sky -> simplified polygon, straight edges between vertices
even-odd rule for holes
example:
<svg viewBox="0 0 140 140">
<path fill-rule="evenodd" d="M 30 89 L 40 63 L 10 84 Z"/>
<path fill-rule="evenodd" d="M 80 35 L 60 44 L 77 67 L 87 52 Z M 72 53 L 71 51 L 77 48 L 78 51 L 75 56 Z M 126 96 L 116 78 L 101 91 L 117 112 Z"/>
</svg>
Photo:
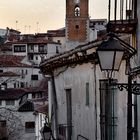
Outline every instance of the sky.
<svg viewBox="0 0 140 140">
<path fill-rule="evenodd" d="M 22 33 L 38 33 L 36 32 L 42 33 L 46 33 L 48 29 L 49 30 L 53 30 L 61 28 L 65 26 L 65 6 L 66 0 L 0 0 L 0 28 L 4 28 L 5 29 L 7 27 L 19 30 Z M 108 0 L 89 0 L 89 14 L 90 18 L 98 19 L 99 18 L 107 18 Z"/>
</svg>

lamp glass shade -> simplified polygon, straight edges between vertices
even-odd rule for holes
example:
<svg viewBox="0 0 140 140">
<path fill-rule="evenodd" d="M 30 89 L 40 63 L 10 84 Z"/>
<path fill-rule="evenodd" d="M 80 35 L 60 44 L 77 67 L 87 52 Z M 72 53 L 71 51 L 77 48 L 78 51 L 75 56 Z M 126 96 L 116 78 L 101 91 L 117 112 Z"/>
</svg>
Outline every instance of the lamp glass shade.
<svg viewBox="0 0 140 140">
<path fill-rule="evenodd" d="M 112 38 L 107 41 L 102 43 L 100 47 L 98 47 L 97 52 L 100 66 L 102 71 L 106 70 L 113 71 L 118 71 L 122 60 L 124 54 L 124 50 L 121 46 L 118 40 L 116 40 Z"/>
<path fill-rule="evenodd" d="M 118 71 L 121 64 L 121 63 L 123 56 L 124 52 L 116 52 L 116 54 L 114 64 L 114 70 Z"/>
</svg>

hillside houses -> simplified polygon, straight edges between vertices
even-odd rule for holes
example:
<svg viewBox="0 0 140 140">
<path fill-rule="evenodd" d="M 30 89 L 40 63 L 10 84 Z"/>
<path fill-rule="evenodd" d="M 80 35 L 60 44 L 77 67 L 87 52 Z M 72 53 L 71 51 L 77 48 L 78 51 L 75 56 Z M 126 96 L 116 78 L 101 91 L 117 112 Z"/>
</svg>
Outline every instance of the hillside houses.
<svg viewBox="0 0 140 140">
<path fill-rule="evenodd" d="M 1 128 L 2 127 L 3 127 L 5 131 L 4 131 L 3 135 L 0 135 L 0 139 L 4 138 L 7 139 L 14 140 L 18 139 L 22 140 L 29 139 L 33 140 L 37 138 L 38 139 L 41 139 L 41 135 L 40 138 L 39 137 L 38 132 L 39 132 L 38 128 L 44 124 L 44 122 L 46 115 L 44 115 L 44 113 L 39 116 L 40 117 L 42 118 L 40 122 L 42 124 L 39 124 L 35 121 L 37 121 L 37 116 L 33 113 L 37 111 L 40 112 L 42 111 L 41 107 L 45 106 L 47 103 L 47 95 L 46 90 L 39 88 L 27 88 L 13 89 L 10 88 L 5 90 L 0 90 L 0 114 L 0 133 L 2 133 Z"/>
<path fill-rule="evenodd" d="M 114 15 L 116 14 L 115 20 L 110 22 L 107 27 L 111 27 L 106 31 L 113 31 L 117 33 L 128 33 L 126 34 L 117 34 L 115 40 L 116 41 L 120 41 L 120 46 L 126 50 L 120 65 L 120 69 L 114 72 L 111 68 L 117 63 L 119 59 L 111 59 L 106 56 L 117 56 L 115 42 L 109 46 L 109 39 L 112 40 L 115 38 L 104 35 L 104 28 L 106 21 L 97 20 L 90 22 L 88 10 L 89 0 L 74 0 L 76 1 L 66 0 L 66 24 L 65 28 L 66 32 L 66 45 L 67 51 L 41 62 L 40 67 L 41 71 L 46 77 L 50 77 L 48 92 L 49 102 L 49 114 L 52 118 L 51 126 L 53 134 L 56 139 L 78 140 L 82 139 L 91 140 L 139 140 L 139 97 L 133 94 L 133 88 L 137 89 L 137 94 L 139 94 L 139 86 L 137 87 L 136 81 L 139 81 L 139 66 L 136 70 L 136 75 L 133 75 L 131 70 L 136 66 L 137 58 L 129 56 L 129 49 L 133 51 L 137 47 L 139 51 L 139 46 L 136 46 L 136 40 L 139 42 L 136 37 L 136 32 L 133 32 L 136 26 L 135 19 L 130 25 L 130 16 L 128 21 L 124 20 L 125 25 L 121 20 L 117 21 L 117 7 L 123 6 L 119 13 L 123 15 L 127 10 L 123 10 L 124 4 L 127 8 L 127 3 L 118 3 L 114 2 L 116 9 L 109 9 L 109 12 L 114 11 Z M 106 51 L 112 51 L 105 55 L 104 54 L 103 60 L 104 60 L 111 61 L 113 66 L 107 69 L 102 72 L 98 55 L 97 50 L 103 43 L 107 44 L 103 49 Z M 132 4 L 131 10 L 136 19 L 136 1 L 128 1 Z M 133 77 L 131 84 L 129 81 L 129 76 Z M 101 28 L 94 22 L 99 22 Z M 115 53 L 113 52 L 113 46 L 115 49 Z M 112 1 L 109 1 L 111 6 Z M 122 83 L 119 88 L 119 83 Z M 111 20 L 112 16 L 108 18 Z M 130 85 L 134 87 L 131 89 Z M 101 32 L 97 30 L 101 29 Z M 119 56 L 122 53 L 118 53 Z"/>
</svg>

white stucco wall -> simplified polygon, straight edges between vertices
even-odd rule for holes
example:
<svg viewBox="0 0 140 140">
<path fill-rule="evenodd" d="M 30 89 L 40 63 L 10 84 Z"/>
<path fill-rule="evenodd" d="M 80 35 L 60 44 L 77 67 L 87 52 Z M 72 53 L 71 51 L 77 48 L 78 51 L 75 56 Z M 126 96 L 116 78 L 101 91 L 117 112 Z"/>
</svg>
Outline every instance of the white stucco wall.
<svg viewBox="0 0 140 140">
<path fill-rule="evenodd" d="M 99 83 L 99 79 L 106 79 L 105 74 L 106 73 L 100 71 L 99 67 L 92 64 L 84 64 L 82 65 L 77 65 L 77 66 L 73 68 L 69 68 L 64 72 L 55 77 L 55 81 L 56 89 L 58 104 L 58 124 L 67 124 L 66 103 L 66 94 L 65 90 L 67 89 L 71 89 L 72 91 L 72 126 L 73 124 L 72 131 L 72 140 L 76 140 L 78 134 L 82 135 L 91 140 L 95 139 L 100 140 L 100 100 Z M 126 91 L 122 91 L 124 92 L 118 92 L 117 95 L 117 109 L 118 107 L 117 115 L 118 119 L 117 120 L 117 131 L 116 135 L 118 140 L 126 139 L 127 123 L 127 117 L 126 113 L 127 105 Z M 125 69 L 125 67 L 124 62 L 121 67 L 121 72 L 115 74 L 114 79 L 118 79 L 118 82 L 126 82 L 127 80 L 124 73 Z M 90 103 L 89 106 L 86 106 L 86 82 L 90 82 L 89 83 Z M 59 72 L 65 70 L 63 69 L 59 69 Z M 57 70 L 56 73 L 58 72 Z"/>
<path fill-rule="evenodd" d="M 35 130 L 36 136 L 36 140 L 42 140 L 42 137 L 40 131 L 43 126 L 44 126 L 45 120 L 45 115 L 41 113 L 37 113 L 35 116 L 36 123 Z"/>
</svg>

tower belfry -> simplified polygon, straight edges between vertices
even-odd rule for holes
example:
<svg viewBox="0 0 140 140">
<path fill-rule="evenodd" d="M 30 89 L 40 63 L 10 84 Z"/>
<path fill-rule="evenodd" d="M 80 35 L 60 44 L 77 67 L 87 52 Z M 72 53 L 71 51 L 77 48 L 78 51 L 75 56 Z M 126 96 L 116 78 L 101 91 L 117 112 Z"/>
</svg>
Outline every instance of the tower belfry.
<svg viewBox="0 0 140 140">
<path fill-rule="evenodd" d="M 88 39 L 88 33 L 89 23 L 88 6 L 88 0 L 66 0 L 66 39 L 68 42 L 71 41 L 76 42 L 74 41 L 79 42 L 86 42 Z"/>
</svg>

